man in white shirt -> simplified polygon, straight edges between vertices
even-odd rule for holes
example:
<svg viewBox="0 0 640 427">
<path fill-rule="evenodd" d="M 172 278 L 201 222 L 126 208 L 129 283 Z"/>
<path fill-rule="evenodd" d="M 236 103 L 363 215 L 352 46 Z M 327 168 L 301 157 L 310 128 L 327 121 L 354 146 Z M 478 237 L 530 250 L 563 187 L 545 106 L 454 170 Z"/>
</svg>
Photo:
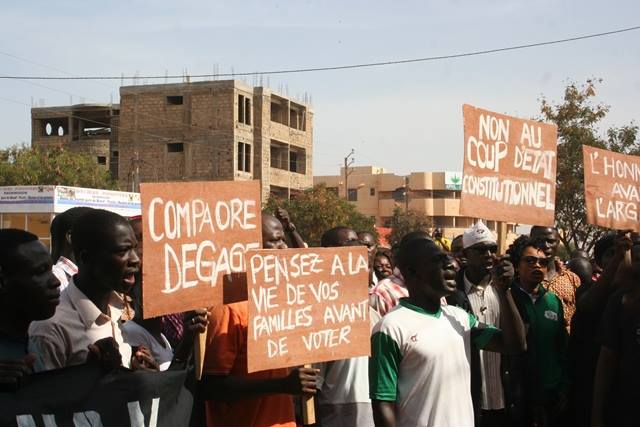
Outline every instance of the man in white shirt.
<svg viewBox="0 0 640 427">
<path fill-rule="evenodd" d="M 470 384 L 470 350 L 472 345 L 492 351 L 517 353 L 525 349 L 525 333 L 523 324 L 509 290 L 500 288 L 500 300 L 503 308 L 502 330 L 480 323 L 473 314 L 451 305 L 441 306 L 441 298 L 450 294 L 456 290 L 455 271 L 450 257 L 444 253 L 429 239 L 415 239 L 400 247 L 397 262 L 409 291 L 409 297 L 403 300 L 376 325 L 372 339 L 372 356 L 370 364 L 370 390 L 376 427 L 473 427 L 475 423 Z"/>
<path fill-rule="evenodd" d="M 364 356 L 321 363 L 317 365 L 320 370 L 318 377 L 320 422 L 323 427 L 351 426 L 356 427 L 373 427 L 374 423 L 370 399 L 368 393 L 369 388 L 368 367 L 368 357 Z M 355 231 L 347 227 L 336 227 L 325 232 L 321 240 L 321 246 L 326 247 L 357 246 L 361 244 Z M 369 311 L 370 318 L 374 323 L 379 317 L 371 307 Z"/>
<path fill-rule="evenodd" d="M 60 289 L 61 291 L 67 287 L 71 278 L 78 272 L 71 240 L 71 231 L 74 223 L 84 214 L 93 209 L 88 207 L 74 207 L 66 211 L 55 216 L 51 224 L 50 228 L 52 252 L 51 256 L 54 263 L 52 270 L 54 274 L 60 282 Z"/>
<path fill-rule="evenodd" d="M 135 368 L 156 368 L 155 362 L 145 350 L 139 351 L 132 357 L 132 349 L 123 339 L 119 321 L 126 306 L 119 293 L 127 294 L 135 283 L 135 275 L 138 271 L 140 262 L 135 250 L 137 243 L 132 230 L 126 219 L 114 213 L 96 209 L 83 214 L 75 223 L 72 229 L 74 254 L 78 263 L 78 274 L 72 278 L 66 291 L 62 295 L 60 306 L 52 318 L 32 323 L 29 329 L 29 350 L 36 355 L 35 370 L 42 371 L 85 363 L 90 352 L 104 358 L 104 353 L 119 351 L 121 366 Z M 102 345 L 95 345 L 99 340 Z M 104 345 L 111 342 L 111 347 Z"/>
</svg>

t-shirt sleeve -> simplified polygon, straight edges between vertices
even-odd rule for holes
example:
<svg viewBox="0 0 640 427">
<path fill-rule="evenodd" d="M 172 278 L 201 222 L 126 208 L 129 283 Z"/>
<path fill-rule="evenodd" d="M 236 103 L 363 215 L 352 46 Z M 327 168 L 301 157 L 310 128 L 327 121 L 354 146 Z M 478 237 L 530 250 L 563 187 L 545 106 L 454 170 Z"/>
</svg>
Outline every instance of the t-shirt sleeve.
<svg viewBox="0 0 640 427">
<path fill-rule="evenodd" d="M 211 327 L 209 329 L 207 336 L 207 345 L 203 370 L 204 374 L 217 375 L 226 375 L 230 374 L 235 363 L 238 355 L 241 350 L 243 334 L 242 333 L 242 322 L 238 314 L 225 305 L 213 311 L 210 320 Z"/>
<path fill-rule="evenodd" d="M 36 357 L 33 367 L 34 372 L 40 372 L 63 368 L 66 364 L 66 356 L 63 349 L 53 341 L 43 336 L 29 336 L 28 351 Z"/>
<path fill-rule="evenodd" d="M 622 292 L 612 295 L 608 302 L 603 315 L 598 333 L 598 340 L 602 346 L 606 347 L 611 350 L 616 352 L 620 350 L 620 315 L 622 312 Z"/>
<path fill-rule="evenodd" d="M 469 324 L 471 331 L 471 339 L 473 344 L 480 349 L 484 349 L 494 336 L 500 332 L 500 330 L 494 326 L 482 323 L 481 324 L 473 314 L 469 313 Z"/>
<path fill-rule="evenodd" d="M 370 399 L 386 401 L 395 401 L 397 396 L 397 387 L 401 356 L 399 347 L 395 340 L 384 332 L 376 332 L 372 337 L 372 354 L 369 365 L 369 375 Z"/>
</svg>

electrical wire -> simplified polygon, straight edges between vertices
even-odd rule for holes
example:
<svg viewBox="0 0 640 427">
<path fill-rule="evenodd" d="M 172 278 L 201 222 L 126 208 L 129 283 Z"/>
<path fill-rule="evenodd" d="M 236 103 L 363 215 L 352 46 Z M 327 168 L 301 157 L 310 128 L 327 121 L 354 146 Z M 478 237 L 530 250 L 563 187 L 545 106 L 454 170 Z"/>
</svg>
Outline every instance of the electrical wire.
<svg viewBox="0 0 640 427">
<path fill-rule="evenodd" d="M 639 30 L 640 26 L 633 26 L 615 30 L 547 41 L 523 44 L 497 48 L 453 54 L 416 58 L 334 66 L 316 67 L 276 70 L 232 73 L 202 74 L 188 75 L 191 78 L 230 77 L 287 74 L 354 69 L 423 62 L 436 61 L 497 53 L 565 43 L 601 37 Z M 184 79 L 186 75 L 160 75 L 138 76 L 28 76 L 6 75 L 0 77 L 0 79 L 47 80 L 106 80 L 129 79 Z M 17 58 L 16 56 L 0 51 L 0 54 Z"/>
</svg>

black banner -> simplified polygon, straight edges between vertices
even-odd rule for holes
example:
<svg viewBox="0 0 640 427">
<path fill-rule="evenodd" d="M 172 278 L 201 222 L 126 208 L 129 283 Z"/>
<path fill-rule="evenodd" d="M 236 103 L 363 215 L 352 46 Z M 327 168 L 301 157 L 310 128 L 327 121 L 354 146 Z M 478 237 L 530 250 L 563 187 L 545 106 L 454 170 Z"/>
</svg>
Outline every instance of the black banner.
<svg viewBox="0 0 640 427">
<path fill-rule="evenodd" d="M 27 378 L 16 393 L 0 393 L 0 426 L 25 427 L 178 427 L 189 425 L 193 402 L 193 395 L 185 386 L 185 380 L 193 374 L 185 370 L 156 373 L 139 371 L 133 372 L 122 368 L 106 374 L 102 373 L 98 367 L 83 365 L 34 375 Z"/>
</svg>

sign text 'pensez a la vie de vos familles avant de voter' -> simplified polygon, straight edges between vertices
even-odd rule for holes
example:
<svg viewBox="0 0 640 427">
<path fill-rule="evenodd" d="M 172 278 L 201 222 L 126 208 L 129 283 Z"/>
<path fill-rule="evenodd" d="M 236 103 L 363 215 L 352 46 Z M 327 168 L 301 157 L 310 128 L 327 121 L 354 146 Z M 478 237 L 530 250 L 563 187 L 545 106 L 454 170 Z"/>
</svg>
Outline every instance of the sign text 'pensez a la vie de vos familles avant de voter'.
<svg viewBox="0 0 640 427">
<path fill-rule="evenodd" d="M 245 254 L 248 250 L 262 248 L 260 186 L 258 181 L 238 181 L 234 182 L 200 182 L 154 183 L 141 184 L 141 192 L 143 224 L 143 309 L 145 318 L 223 304 L 223 287 L 226 293 L 227 286 L 246 287 L 246 281 L 243 274 L 246 270 Z"/>
<path fill-rule="evenodd" d="M 460 210 L 461 215 L 476 218 L 536 225 L 546 225 L 550 226 L 554 225 L 557 151 L 557 126 L 531 120 L 525 120 L 481 109 L 468 105 L 463 105 L 464 129 L 464 163 Z"/>
<path fill-rule="evenodd" d="M 247 254 L 248 309 L 249 316 L 248 335 L 248 371 L 252 372 L 369 355 L 370 351 L 370 324 L 368 298 L 368 258 L 366 247 L 341 247 L 337 248 L 319 248 L 251 251 Z"/>
</svg>

